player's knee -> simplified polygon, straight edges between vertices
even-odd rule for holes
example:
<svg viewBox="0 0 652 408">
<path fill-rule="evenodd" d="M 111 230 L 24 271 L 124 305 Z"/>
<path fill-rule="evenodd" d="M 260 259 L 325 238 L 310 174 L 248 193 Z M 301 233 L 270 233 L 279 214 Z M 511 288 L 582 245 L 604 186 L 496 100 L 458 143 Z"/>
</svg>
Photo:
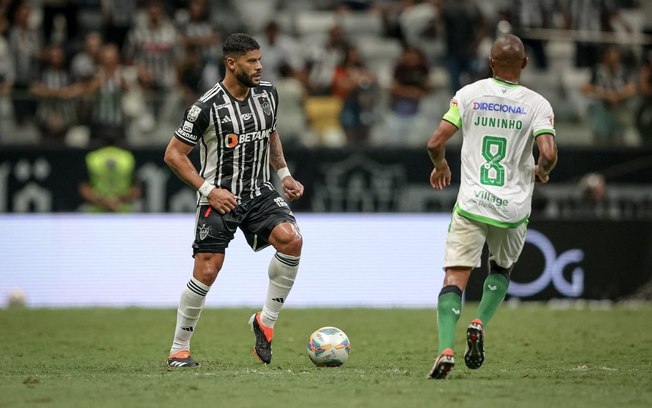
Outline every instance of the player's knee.
<svg viewBox="0 0 652 408">
<path fill-rule="evenodd" d="M 193 276 L 201 282 L 207 285 L 212 285 L 216 278 L 220 270 L 223 263 L 224 256 L 223 254 L 205 253 L 199 253 L 195 255 L 195 264 L 193 272 Z"/>
<path fill-rule="evenodd" d="M 303 243 L 303 239 L 301 234 L 300 234 L 298 230 L 296 230 L 294 234 L 292 236 L 290 244 L 295 248 L 300 251 L 302 247 Z"/>
<path fill-rule="evenodd" d="M 217 271 L 213 270 L 210 270 L 206 268 L 200 268 L 194 270 L 193 276 L 198 280 L 204 284 L 209 286 L 213 284 L 217 276 Z"/>
<path fill-rule="evenodd" d="M 270 240 L 277 250 L 282 253 L 295 256 L 300 256 L 303 243 L 302 237 L 296 225 L 289 223 L 285 223 L 277 226 L 274 230 Z"/>
<path fill-rule="evenodd" d="M 303 243 L 302 236 L 298 233 L 293 235 L 286 241 L 284 245 L 285 249 L 280 252 L 282 252 L 291 255 L 300 256 Z"/>
<path fill-rule="evenodd" d="M 468 267 L 448 267 L 445 271 L 444 282 L 444 286 L 454 286 L 458 287 L 462 291 L 464 291 L 467 285 L 472 269 Z"/>
<path fill-rule="evenodd" d="M 511 271 L 513 267 L 513 266 L 506 268 L 499 266 L 495 261 L 491 260 L 489 266 L 489 273 L 492 274 L 498 274 L 503 275 L 509 282 L 510 278 Z"/>
</svg>

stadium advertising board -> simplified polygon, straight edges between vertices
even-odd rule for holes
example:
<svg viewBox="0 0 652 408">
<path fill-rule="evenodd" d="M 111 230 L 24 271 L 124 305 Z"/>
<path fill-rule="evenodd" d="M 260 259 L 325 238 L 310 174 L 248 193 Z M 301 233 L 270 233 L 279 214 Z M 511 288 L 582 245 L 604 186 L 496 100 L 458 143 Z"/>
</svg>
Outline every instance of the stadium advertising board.
<svg viewBox="0 0 652 408">
<path fill-rule="evenodd" d="M 634 293 L 644 284 L 652 280 L 652 221 L 603 221 L 599 220 L 535 221 L 530 222 L 524 250 L 513 272 L 508 295 L 526 300 L 545 300 L 555 298 L 609 299 L 618 300 Z M 483 262 L 482 273 L 474 273 L 467 289 L 467 299 L 480 299 L 482 282 L 486 273 L 486 262 Z"/>
<path fill-rule="evenodd" d="M 20 215 L 0 216 L 0 299 L 3 303 L 12 289 L 23 288 L 29 305 L 45 307 L 109 306 L 174 307 L 192 271 L 192 244 L 194 219 L 193 214 L 107 215 L 62 214 L 58 215 Z M 286 303 L 287 307 L 324 306 L 418 307 L 434 305 L 443 280 L 442 262 L 444 241 L 449 215 L 330 215 L 296 214 L 305 241 L 296 285 Z M 224 266 L 207 298 L 208 307 L 260 306 L 267 289 L 267 268 L 273 253 L 272 247 L 255 254 L 248 246 L 242 234 L 238 234 L 228 249 Z"/>
<path fill-rule="evenodd" d="M 192 268 L 191 245 L 194 216 L 190 214 L 94 215 L 73 214 L 40 215 L 0 215 L 0 306 L 13 290 L 19 288 L 25 291 L 28 305 L 38 307 L 111 306 L 174 307 Z M 297 284 L 287 302 L 288 307 L 322 306 L 329 307 L 359 306 L 380 307 L 433 307 L 442 283 L 443 246 L 450 216 L 446 214 L 299 214 L 297 216 L 305 242 Z M 616 299 L 630 294 L 652 277 L 652 223 L 588 222 L 531 222 L 524 251 L 515 271 L 509 295 L 532 300 L 559 298 Z M 207 299 L 209 307 L 259 306 L 267 285 L 266 273 L 272 249 L 253 254 L 240 234 L 228 249 L 225 265 Z M 466 299 L 478 299 L 485 273 L 474 271 Z"/>
</svg>

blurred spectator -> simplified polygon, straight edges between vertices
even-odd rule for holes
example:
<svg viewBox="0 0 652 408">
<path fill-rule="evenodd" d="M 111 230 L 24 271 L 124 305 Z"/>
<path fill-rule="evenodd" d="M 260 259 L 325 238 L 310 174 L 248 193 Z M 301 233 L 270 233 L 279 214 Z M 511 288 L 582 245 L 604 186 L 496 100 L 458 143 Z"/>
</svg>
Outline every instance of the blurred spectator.
<svg viewBox="0 0 652 408">
<path fill-rule="evenodd" d="M 652 51 L 648 51 L 639 72 L 639 82 L 641 97 L 640 105 L 636 115 L 636 124 L 641 141 L 647 145 L 652 145 Z"/>
<path fill-rule="evenodd" d="M 430 79 L 430 67 L 423 52 L 418 48 L 406 46 L 394 68 L 390 91 L 390 104 L 391 114 L 390 131 L 391 143 L 403 144 L 412 142 L 410 138 L 415 137 L 415 118 L 419 113 L 422 100 L 427 96 L 431 88 Z"/>
<path fill-rule="evenodd" d="M 441 32 L 439 25 L 440 21 L 442 5 L 445 0 L 381 0 L 372 2 L 371 8 L 373 12 L 379 14 L 382 20 L 384 33 L 386 36 L 398 39 L 404 45 L 409 45 L 421 48 L 427 44 L 432 45 L 433 41 Z"/>
<path fill-rule="evenodd" d="M 251 0 L 243 1 L 233 0 L 229 2 L 238 16 L 239 24 L 242 31 L 247 32 L 252 32 L 256 33 L 261 31 L 272 16 L 280 11 L 282 13 L 292 11 L 286 10 L 281 11 L 284 6 L 289 8 L 289 4 L 283 3 L 289 3 L 296 8 L 296 6 L 302 7 L 300 3 L 308 3 L 308 7 L 314 8 L 318 5 L 313 2 L 308 2 L 296 1 L 288 2 L 281 0 Z M 333 4 L 322 4 L 322 6 L 332 9 Z M 216 3 L 223 3 L 219 0 L 212 0 Z"/>
<path fill-rule="evenodd" d="M 14 74 L 13 65 L 11 62 L 9 47 L 4 35 L 4 30 L 6 27 L 0 27 L 2 28 L 0 36 L 0 143 L 2 143 L 6 133 L 8 132 L 8 124 L 9 120 L 4 119 L 9 115 L 5 115 L 5 101 L 7 101 L 10 94 L 12 85 L 14 81 Z M 2 24 L 2 20 L 0 20 L 0 24 Z"/>
<path fill-rule="evenodd" d="M 446 46 L 446 64 L 449 72 L 451 83 L 451 89 L 454 93 L 464 85 L 473 81 L 481 70 L 485 61 L 478 61 L 477 56 L 478 47 L 482 39 L 487 35 L 484 16 L 474 2 L 470 0 L 449 0 L 443 5 L 442 18 L 445 24 Z"/>
<path fill-rule="evenodd" d="M 308 56 L 307 65 L 309 89 L 311 94 L 322 95 L 327 95 L 331 93 L 334 73 L 337 66 L 343 59 L 347 48 L 349 44 L 344 35 L 343 29 L 339 25 L 335 25 L 329 30 L 327 39 L 322 46 L 313 47 L 310 51 L 313 54 Z"/>
<path fill-rule="evenodd" d="M 652 1 L 639 1 L 639 12 L 643 19 L 642 33 L 649 36 L 652 35 Z M 649 54 L 652 50 L 652 44 L 648 43 L 649 44 L 644 45 L 643 50 L 645 54 Z"/>
<path fill-rule="evenodd" d="M 373 3 L 373 8 L 374 12 L 378 13 L 382 19 L 384 35 L 388 37 L 399 39 L 404 43 L 405 41 L 404 36 L 399 21 L 399 15 L 405 3 L 411 3 L 411 1 L 404 0 L 398 1 L 393 1 L 377 1 Z"/>
<path fill-rule="evenodd" d="M 553 13 L 556 0 L 517 0 L 512 2 L 506 11 L 509 16 L 509 21 L 512 26 L 514 34 L 520 37 L 527 50 L 532 53 L 537 68 L 542 69 L 547 69 L 548 65 L 548 60 L 545 48 L 546 41 L 539 38 L 528 38 L 527 31 L 531 29 L 543 29 L 550 28 L 552 24 Z"/>
<path fill-rule="evenodd" d="M 98 69 L 91 81 L 88 90 L 92 98 L 92 114 L 90 124 L 90 141 L 92 146 L 102 145 L 114 143 L 120 143 L 125 140 L 126 134 L 127 118 L 124 111 L 123 102 L 124 97 L 129 88 L 127 79 L 123 68 L 120 63 L 120 54 L 116 45 L 108 44 L 101 47 L 98 53 Z"/>
<path fill-rule="evenodd" d="M 622 213 L 619 207 L 616 197 L 609 193 L 605 177 L 601 173 L 595 172 L 584 174 L 571 190 L 555 190 L 555 187 L 549 187 L 548 194 L 541 194 L 541 201 L 540 205 L 545 205 L 545 209 L 542 213 L 549 219 L 557 220 L 560 219 L 574 219 L 617 218 L 621 217 Z M 535 188 L 535 193 L 538 189 L 541 192 L 547 189 Z"/>
<path fill-rule="evenodd" d="M 43 16 L 43 31 L 46 43 L 57 43 L 62 40 L 59 44 L 63 46 L 65 41 L 72 41 L 76 39 L 78 30 L 77 10 L 79 6 L 77 5 L 78 1 L 72 0 L 41 0 L 41 4 Z M 62 32 L 65 38 L 56 38 L 55 35 L 57 17 L 62 19 L 61 21 L 65 23 L 65 32 Z"/>
<path fill-rule="evenodd" d="M 100 34 L 94 30 L 86 34 L 84 38 L 84 42 L 82 50 L 76 53 L 71 60 L 70 67 L 73 82 L 87 84 L 94 78 L 97 71 L 99 50 L 102 45 L 102 38 Z M 76 106 L 78 119 L 81 124 L 88 124 L 92 113 L 92 100 L 89 102 L 89 94 L 83 94 Z"/>
<path fill-rule="evenodd" d="M 614 31 L 610 20 L 618 13 L 612 1 L 608 0 L 566 0 L 565 12 L 566 24 L 569 29 L 585 31 L 600 31 L 609 32 Z M 596 42 L 590 42 L 576 41 L 575 62 L 575 66 L 579 68 L 594 67 L 600 60 L 600 44 Z"/>
<path fill-rule="evenodd" d="M 404 44 L 423 49 L 432 48 L 431 45 L 437 33 L 436 24 L 439 17 L 439 12 L 434 1 L 426 0 L 404 0 L 400 2 L 400 10 L 397 19 Z"/>
<path fill-rule="evenodd" d="M 190 45 L 186 47 L 183 59 L 177 65 L 177 86 L 181 92 L 184 106 L 193 104 L 201 95 L 206 90 L 214 85 L 218 81 L 214 81 L 216 74 L 210 70 L 213 65 L 208 64 L 204 57 L 200 47 L 196 45 Z"/>
<path fill-rule="evenodd" d="M 579 180 L 578 187 L 581 195 L 573 211 L 573 217 L 582 218 L 617 218 L 618 214 L 617 208 L 613 207 L 608 199 L 606 180 L 602 174 L 598 173 L 588 173 Z"/>
<path fill-rule="evenodd" d="M 429 79 L 435 88 L 446 83 L 447 76 L 429 69 L 430 64 L 445 62 L 454 89 L 483 74 L 482 41 L 488 32 L 486 21 L 492 21 L 497 10 L 508 10 L 512 29 L 518 34 L 532 28 L 559 26 L 556 12 L 566 16 L 569 29 L 616 31 L 629 30 L 618 7 L 641 6 L 641 11 L 634 17 L 641 17 L 652 2 L 600 0 L 523 0 L 492 2 L 477 0 L 390 0 L 351 2 L 329 1 L 296 5 L 302 11 L 329 10 L 335 17 L 335 25 L 328 31 L 316 28 L 305 40 L 297 38 L 289 31 L 296 13 L 294 2 L 281 1 L 161 0 L 20 0 L 0 1 L 0 33 L 6 16 L 6 51 L 0 37 L 0 95 L 6 95 L 0 132 L 4 133 L 6 142 L 36 140 L 36 99 L 29 91 L 32 83 L 45 84 L 41 71 L 48 70 L 50 79 L 55 77 L 46 57 L 43 36 L 56 40 L 68 51 L 81 49 L 79 34 L 89 33 L 83 40 L 84 48 L 73 56 L 70 64 L 71 84 L 83 81 L 90 91 L 70 100 L 70 87 L 64 85 L 58 97 L 48 96 L 50 106 L 56 98 L 64 103 L 59 108 L 75 102 L 76 122 L 92 129 L 92 138 L 95 143 L 105 130 L 110 133 L 125 126 L 130 144 L 152 145 L 160 135 L 167 134 L 167 118 L 173 117 L 182 97 L 188 101 L 221 79 L 220 31 L 229 32 L 246 28 L 261 30 L 259 41 L 265 53 L 263 76 L 293 100 L 292 107 L 281 104 L 297 115 L 307 114 L 311 124 L 315 109 L 294 109 L 306 95 L 332 97 L 333 91 L 338 93 L 332 105 L 339 104 L 347 86 L 353 82 L 344 66 L 339 66 L 349 43 L 343 28 L 359 33 L 362 27 L 348 27 L 339 17 L 359 8 L 380 12 L 387 23 L 386 32 L 399 38 L 406 44 L 426 44 L 417 66 L 397 66 L 394 73 L 390 64 L 395 55 L 396 40 L 385 49 L 377 38 L 365 43 L 374 34 L 366 32 L 356 38 L 370 69 L 382 84 L 375 100 L 389 103 L 388 126 L 372 128 L 372 140 L 412 144 L 428 125 L 425 118 L 437 109 L 438 95 L 432 95 Z M 637 74 L 641 81 L 641 105 L 633 109 L 634 98 L 628 98 L 633 80 L 625 68 L 634 66 L 627 58 L 627 48 L 621 48 L 620 66 L 626 77 L 623 100 L 617 104 L 614 97 L 601 97 L 599 89 L 606 81 L 613 88 L 620 89 L 619 82 L 612 74 L 601 76 L 596 62 L 594 81 L 583 88 L 595 103 L 589 110 L 592 128 L 599 143 L 613 143 L 615 139 L 634 143 L 638 134 L 645 143 L 652 143 L 652 112 L 650 90 L 650 62 L 646 61 Z M 365 113 L 366 108 L 374 112 L 375 105 L 359 110 L 369 99 L 355 97 L 370 95 L 365 91 L 349 93 L 340 118 L 334 108 L 331 120 L 348 128 L 349 136 L 368 133 L 374 116 Z M 118 76 L 133 75 L 127 80 L 97 79 L 97 53 L 103 40 L 115 43 L 127 67 Z M 544 41 L 523 39 L 540 69 L 548 65 Z M 598 51 L 593 41 L 578 44 L 577 65 L 586 65 Z M 301 134 L 300 143 L 305 144 L 302 119 L 281 119 L 300 117 L 289 113 L 279 119 L 291 133 Z M 113 119 L 98 119 L 97 112 L 113 117 L 109 104 L 124 115 L 117 128 L 112 127 Z M 648 16 L 629 20 L 643 29 L 652 27 Z M 278 17 L 264 10 L 287 10 L 291 2 L 293 14 Z M 42 113 L 45 102 L 39 109 L 38 123 L 45 129 Z M 93 98 L 103 94 L 100 110 Z M 69 19 L 70 11 L 77 10 L 77 18 Z M 257 15 L 241 17 L 243 10 Z M 316 40 L 319 46 L 303 46 Z M 128 89 L 115 83 L 131 83 Z M 57 120 L 45 120 L 56 128 Z M 345 142 L 340 128 L 340 143 Z M 175 15 L 172 23 L 167 15 Z"/>
<path fill-rule="evenodd" d="M 19 127 L 31 122 L 36 110 L 36 102 L 28 92 L 31 84 L 39 78 L 39 60 L 42 43 L 42 39 L 39 30 L 29 24 L 32 7 L 28 2 L 19 2 L 13 14 L 13 20 L 8 36 L 9 49 L 14 65 L 14 80 L 12 94 L 12 99 L 15 121 Z"/>
<path fill-rule="evenodd" d="M 141 197 L 142 191 L 140 184 L 135 179 L 135 158 L 131 152 L 115 145 L 109 140 L 107 145 L 90 152 L 86 155 L 86 164 L 87 176 L 86 181 L 80 183 L 79 192 L 86 202 L 83 209 L 90 212 L 132 212 L 134 201 Z"/>
<path fill-rule="evenodd" d="M 14 79 L 15 75 L 11 58 L 11 54 L 8 43 L 4 35 L 6 27 L 0 27 L 0 96 L 5 96 L 9 95 Z M 0 24 L 2 24 L 1 20 Z"/>
<path fill-rule="evenodd" d="M 349 45 L 341 62 L 335 69 L 332 84 L 332 94 L 342 99 L 342 108 L 340 116 L 341 126 L 346 135 L 348 144 L 365 144 L 369 139 L 369 133 L 371 125 L 374 106 L 377 101 L 374 95 L 377 88 L 376 78 L 362 60 L 357 47 Z"/>
<path fill-rule="evenodd" d="M 11 7 L 14 5 L 14 2 L 10 0 L 0 0 L 0 30 L 3 34 L 7 31 L 9 23 L 8 19 L 9 17 Z"/>
<path fill-rule="evenodd" d="M 593 99 L 589 109 L 589 118 L 596 144 L 605 145 L 615 145 L 623 143 L 625 133 L 632 123 L 633 117 L 630 103 L 636 92 L 636 85 L 632 76 L 621 62 L 619 49 L 615 46 L 608 46 L 603 53 L 602 62 L 594 68 L 590 82 L 583 85 L 583 93 Z"/>
<path fill-rule="evenodd" d="M 158 97 L 159 91 L 153 88 L 153 82 L 150 71 L 142 67 L 125 67 L 124 72 L 128 72 L 134 76 L 133 86 L 125 94 L 123 100 L 123 107 L 128 119 L 128 124 L 127 135 L 129 142 L 133 144 L 146 145 L 154 143 L 157 135 L 157 126 L 161 124 L 167 118 L 162 115 L 159 116 L 156 110 L 160 105 L 152 102 L 161 99 Z M 176 93 L 170 93 L 172 97 L 176 97 Z"/>
<path fill-rule="evenodd" d="M 294 75 L 293 69 L 287 64 L 282 64 L 279 68 L 279 77 L 274 83 L 280 101 L 283 101 L 278 106 L 278 127 L 282 136 L 284 146 L 297 145 L 311 146 L 316 143 L 315 139 L 309 130 L 304 106 L 307 96 L 307 91 L 303 82 L 297 79 Z"/>
<path fill-rule="evenodd" d="M 41 75 L 41 80 L 33 84 L 30 89 L 31 93 L 37 97 L 38 104 L 37 115 L 37 121 L 44 143 L 57 146 L 64 145 L 67 131 L 76 123 L 76 111 L 74 98 L 82 94 L 83 88 L 80 84 L 73 82 L 66 63 L 66 59 L 63 48 L 57 45 L 53 45 L 47 50 L 46 65 Z"/>
<path fill-rule="evenodd" d="M 286 65 L 290 67 L 293 75 L 299 74 L 303 67 L 304 63 L 299 46 L 293 38 L 281 32 L 279 24 L 274 21 L 270 21 L 265 27 L 263 35 L 257 37 L 259 43 L 261 47 L 261 51 L 265 57 L 263 61 L 263 77 L 268 81 L 275 83 L 280 74 L 279 70 L 281 66 Z"/>
<path fill-rule="evenodd" d="M 144 69 L 148 71 L 147 77 L 152 81 L 151 88 L 163 92 L 171 90 L 175 80 L 177 49 L 178 34 L 176 28 L 169 20 L 165 10 L 159 1 L 150 1 L 146 7 L 146 21 L 133 27 L 128 34 L 125 46 L 125 56 L 127 64 L 136 64 L 139 70 Z"/>
<path fill-rule="evenodd" d="M 102 36 L 97 32 L 94 31 L 87 33 L 84 39 L 84 45 L 82 50 L 73 56 L 71 63 L 71 71 L 74 81 L 87 81 L 93 78 L 97 69 L 98 57 L 98 53 L 102 44 Z"/>
<path fill-rule="evenodd" d="M 136 13 L 136 2 L 132 0 L 101 0 L 102 13 L 104 18 L 103 34 L 104 40 L 108 43 L 113 43 L 117 45 L 119 49 L 123 49 L 127 34 L 131 28 L 134 21 L 134 17 Z"/>
<path fill-rule="evenodd" d="M 202 58 L 206 63 L 221 67 L 223 66 L 221 58 L 220 35 L 209 19 L 210 15 L 207 0 L 190 0 L 188 3 L 188 19 L 179 24 L 179 32 L 181 36 L 181 41 L 185 49 L 190 46 L 198 47 Z"/>
</svg>

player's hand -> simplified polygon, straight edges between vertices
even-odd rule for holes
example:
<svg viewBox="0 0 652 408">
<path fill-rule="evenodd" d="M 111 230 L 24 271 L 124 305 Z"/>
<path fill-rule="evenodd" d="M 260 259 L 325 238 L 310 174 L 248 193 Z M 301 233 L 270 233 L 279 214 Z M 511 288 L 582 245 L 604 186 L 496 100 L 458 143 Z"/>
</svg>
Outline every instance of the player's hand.
<svg viewBox="0 0 652 408">
<path fill-rule="evenodd" d="M 451 172 L 449 167 L 447 163 L 433 169 L 430 176 L 430 183 L 432 187 L 436 190 L 440 191 L 447 186 L 450 185 L 451 179 Z"/>
<path fill-rule="evenodd" d="M 236 208 L 238 204 L 239 198 L 226 189 L 218 188 L 214 188 L 207 197 L 211 206 L 221 214 L 223 215 L 231 211 Z"/>
<path fill-rule="evenodd" d="M 301 183 L 297 181 L 291 176 L 283 177 L 282 184 L 285 196 L 289 201 L 293 201 L 301 197 L 302 197 L 304 191 L 304 187 Z"/>
<path fill-rule="evenodd" d="M 538 165 L 535 165 L 535 175 L 534 179 L 535 183 L 537 183 L 544 184 L 548 182 L 549 178 L 549 174 L 546 173 L 542 171 Z"/>
</svg>

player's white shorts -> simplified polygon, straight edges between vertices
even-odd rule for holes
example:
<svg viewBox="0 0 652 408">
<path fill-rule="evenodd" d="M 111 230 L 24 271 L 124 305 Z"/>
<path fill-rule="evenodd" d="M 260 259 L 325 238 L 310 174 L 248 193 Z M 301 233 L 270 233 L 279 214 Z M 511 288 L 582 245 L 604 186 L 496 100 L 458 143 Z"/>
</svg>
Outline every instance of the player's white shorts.
<svg viewBox="0 0 652 408">
<path fill-rule="evenodd" d="M 479 267 L 481 263 L 481 255 L 485 241 L 489 247 L 490 258 L 503 268 L 509 268 L 518 260 L 524 245 L 527 228 L 527 223 L 525 222 L 515 228 L 500 228 L 478 222 L 472 221 L 454 212 L 451 221 L 447 238 L 444 259 L 444 268 L 451 267 Z"/>
</svg>

